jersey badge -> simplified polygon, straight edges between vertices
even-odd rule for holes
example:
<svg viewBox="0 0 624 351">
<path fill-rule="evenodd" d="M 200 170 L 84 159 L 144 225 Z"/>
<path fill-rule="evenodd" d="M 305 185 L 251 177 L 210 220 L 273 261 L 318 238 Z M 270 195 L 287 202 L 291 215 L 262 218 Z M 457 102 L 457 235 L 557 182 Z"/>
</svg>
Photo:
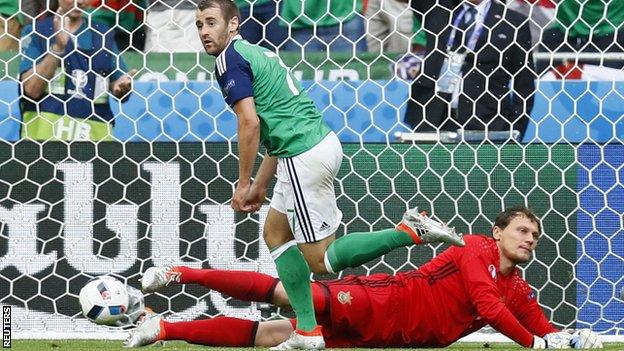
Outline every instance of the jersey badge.
<svg viewBox="0 0 624 351">
<path fill-rule="evenodd" d="M 224 85 L 223 90 L 226 96 L 228 95 L 230 89 L 235 86 L 235 80 L 233 79 L 231 79 Z"/>
<path fill-rule="evenodd" d="M 536 295 L 534 291 L 532 290 L 528 293 L 527 298 L 528 299 L 526 300 L 531 301 L 536 299 Z"/>
<path fill-rule="evenodd" d="M 496 267 L 494 265 L 490 265 L 488 268 L 489 271 L 492 277 L 492 279 L 496 281 L 497 277 Z"/>
<path fill-rule="evenodd" d="M 340 291 L 337 295 L 337 298 L 340 303 L 344 305 L 345 304 L 351 304 L 352 300 L 352 297 L 349 291 L 345 292 L 344 291 Z"/>
</svg>

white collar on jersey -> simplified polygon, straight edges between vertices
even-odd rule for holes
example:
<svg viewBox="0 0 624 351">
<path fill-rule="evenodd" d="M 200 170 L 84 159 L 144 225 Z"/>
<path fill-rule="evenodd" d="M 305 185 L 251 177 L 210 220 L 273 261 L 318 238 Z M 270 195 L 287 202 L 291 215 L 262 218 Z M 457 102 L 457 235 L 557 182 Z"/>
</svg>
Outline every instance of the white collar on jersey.
<svg viewBox="0 0 624 351">
<path fill-rule="evenodd" d="M 227 50 L 233 41 L 237 40 L 241 40 L 243 39 L 241 35 L 239 34 L 238 34 L 231 38 L 231 39 L 228 43 L 224 49 L 217 57 L 217 59 L 223 55 L 224 55 Z"/>
<path fill-rule="evenodd" d="M 238 34 L 231 38 L 231 39 L 226 46 L 222 52 L 216 57 L 215 62 L 217 69 L 218 72 L 221 76 L 226 70 L 226 65 L 225 54 L 227 50 L 233 41 L 238 40 L 242 40 L 242 35 Z"/>
</svg>

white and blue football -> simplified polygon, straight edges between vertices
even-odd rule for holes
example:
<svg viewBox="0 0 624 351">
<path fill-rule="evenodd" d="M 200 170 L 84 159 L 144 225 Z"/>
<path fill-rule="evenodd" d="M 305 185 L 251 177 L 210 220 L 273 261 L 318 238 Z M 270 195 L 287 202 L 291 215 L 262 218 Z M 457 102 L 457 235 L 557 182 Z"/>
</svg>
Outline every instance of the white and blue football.
<svg viewBox="0 0 624 351">
<path fill-rule="evenodd" d="M 125 284 L 115 278 L 108 276 L 102 276 L 94 278 L 90 281 L 80 290 L 79 299 L 82 309 L 83 315 L 88 319 L 97 324 L 116 326 L 118 321 L 124 318 L 126 312 L 129 304 L 129 296 Z"/>
</svg>

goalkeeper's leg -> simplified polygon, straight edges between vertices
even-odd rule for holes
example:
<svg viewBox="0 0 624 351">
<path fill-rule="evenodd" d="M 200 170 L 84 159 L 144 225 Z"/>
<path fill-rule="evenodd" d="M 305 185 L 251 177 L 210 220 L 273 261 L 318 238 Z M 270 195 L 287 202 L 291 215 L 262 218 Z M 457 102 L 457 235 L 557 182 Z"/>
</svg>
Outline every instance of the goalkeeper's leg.
<svg viewBox="0 0 624 351">
<path fill-rule="evenodd" d="M 272 295 L 279 280 L 266 274 L 248 271 L 233 271 L 209 269 L 195 269 L 183 266 L 171 266 L 167 267 L 152 267 L 148 268 L 141 279 L 143 292 L 152 292 L 157 291 L 171 284 L 198 284 L 232 297 L 244 301 L 272 302 Z"/>
<path fill-rule="evenodd" d="M 229 317 L 218 317 L 209 319 L 179 322 L 166 322 L 156 315 L 150 315 L 133 331 L 124 343 L 124 347 L 138 347 L 152 344 L 159 341 L 174 340 L 180 340 L 195 344 L 224 347 L 271 347 L 279 344 L 287 340 L 293 332 L 292 324 L 287 320 L 281 320 L 261 322 Z"/>
<path fill-rule="evenodd" d="M 191 343 L 212 346 L 241 347 L 271 347 L 279 344 L 287 339 L 293 331 L 293 327 L 289 320 L 281 320 L 261 322 L 229 317 L 217 317 L 212 319 L 193 321 L 172 323 L 162 322 L 164 336 L 163 340 L 183 340 Z"/>
<path fill-rule="evenodd" d="M 182 266 L 173 266 L 169 267 L 152 267 L 148 268 L 141 279 L 143 291 L 157 291 L 171 284 L 198 284 L 242 301 L 267 302 L 283 308 L 291 308 L 289 300 L 283 285 L 277 278 L 263 273 L 248 271 L 233 271 L 213 269 L 198 269 Z M 315 311 L 324 313 L 326 304 L 326 295 L 318 283 L 311 283 L 313 302 Z M 176 277 L 171 279 L 167 277 Z"/>
</svg>

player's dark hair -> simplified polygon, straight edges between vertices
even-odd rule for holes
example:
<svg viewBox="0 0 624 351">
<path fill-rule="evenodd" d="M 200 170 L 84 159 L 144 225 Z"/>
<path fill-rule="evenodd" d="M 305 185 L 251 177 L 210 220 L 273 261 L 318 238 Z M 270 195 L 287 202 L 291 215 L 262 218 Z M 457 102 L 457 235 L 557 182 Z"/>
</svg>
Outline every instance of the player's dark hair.
<svg viewBox="0 0 624 351">
<path fill-rule="evenodd" d="M 216 7 L 220 8 L 224 16 L 226 22 L 229 22 L 233 17 L 237 17 L 240 23 L 241 18 L 240 11 L 236 4 L 231 0 L 200 0 L 197 5 L 198 10 L 202 11 L 208 8 Z"/>
<path fill-rule="evenodd" d="M 524 216 L 533 222 L 537 224 L 538 229 L 538 233 L 541 233 L 541 222 L 539 219 L 531 209 L 523 205 L 519 205 L 506 209 L 498 214 L 495 220 L 494 227 L 498 227 L 502 229 L 505 229 L 513 219 L 519 216 Z"/>
</svg>

